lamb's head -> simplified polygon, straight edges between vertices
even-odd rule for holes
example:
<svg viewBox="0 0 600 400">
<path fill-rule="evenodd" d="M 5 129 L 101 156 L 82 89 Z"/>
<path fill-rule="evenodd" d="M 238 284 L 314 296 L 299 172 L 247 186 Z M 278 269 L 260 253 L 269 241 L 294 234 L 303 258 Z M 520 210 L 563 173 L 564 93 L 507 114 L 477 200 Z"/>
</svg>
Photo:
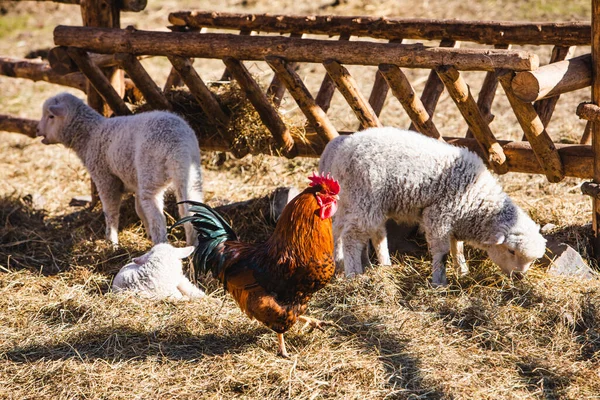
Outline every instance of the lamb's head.
<svg viewBox="0 0 600 400">
<path fill-rule="evenodd" d="M 515 272 L 522 273 L 526 272 L 534 260 L 540 258 L 545 254 L 546 246 L 546 240 L 540 233 L 540 227 L 524 212 L 518 208 L 516 215 L 508 229 L 504 234 L 499 232 L 486 244 L 485 248 L 491 260 L 497 264 L 505 273 L 510 275 Z"/>
<path fill-rule="evenodd" d="M 61 93 L 46 100 L 43 105 L 43 112 L 42 117 L 37 127 L 36 136 L 43 136 L 42 143 L 47 144 L 65 143 L 65 139 L 63 135 L 64 128 L 71 117 L 83 103 L 80 99 L 68 93 Z"/>
<path fill-rule="evenodd" d="M 149 263 L 155 263 L 163 265 L 166 264 L 172 264 L 181 268 L 181 260 L 191 255 L 194 250 L 194 246 L 191 246 L 180 248 L 175 247 L 167 243 L 160 243 L 153 246 L 150 251 L 141 256 L 133 258 L 132 262 L 139 265 L 143 265 Z"/>
</svg>

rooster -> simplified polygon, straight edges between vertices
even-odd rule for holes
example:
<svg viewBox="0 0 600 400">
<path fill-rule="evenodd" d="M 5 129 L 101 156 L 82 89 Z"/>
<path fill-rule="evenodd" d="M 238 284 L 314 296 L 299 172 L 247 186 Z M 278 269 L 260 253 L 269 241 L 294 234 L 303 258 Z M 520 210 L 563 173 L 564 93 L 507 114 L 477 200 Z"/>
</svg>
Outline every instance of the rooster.
<svg viewBox="0 0 600 400">
<path fill-rule="evenodd" d="M 338 194 L 340 189 L 339 183 L 328 175 L 317 175 L 313 173 L 308 187 L 286 205 L 271 236 L 263 243 L 254 244 L 241 242 L 232 228 L 218 213 L 205 204 L 189 201 L 193 215 L 180 219 L 172 227 L 191 221 L 198 235 L 198 244 L 194 252 L 193 263 L 196 273 L 206 273 L 210 271 L 223 285 L 225 290 L 231 294 L 240 308 L 249 318 L 257 320 L 277 333 L 279 355 L 288 358 L 283 334 L 299 320 L 312 327 L 321 329 L 331 323 L 304 316 L 311 296 L 330 281 L 335 272 L 331 218 L 337 209 Z"/>
</svg>

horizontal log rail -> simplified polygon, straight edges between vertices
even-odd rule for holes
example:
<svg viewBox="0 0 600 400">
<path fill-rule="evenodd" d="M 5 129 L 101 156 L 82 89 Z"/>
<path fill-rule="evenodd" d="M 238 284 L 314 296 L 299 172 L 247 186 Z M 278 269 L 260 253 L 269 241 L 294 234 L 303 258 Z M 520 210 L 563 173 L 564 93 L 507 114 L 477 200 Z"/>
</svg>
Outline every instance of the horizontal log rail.
<svg viewBox="0 0 600 400">
<path fill-rule="evenodd" d="M 138 12 L 142 11 L 146 8 L 147 4 L 147 0 L 119 0 L 119 9 L 122 11 L 134 12 Z M 37 2 L 45 1 L 49 1 L 57 3 L 80 5 L 81 0 L 32 0 Z M 16 1 L 33 1 L 31 0 L 13 0 Z"/>
<path fill-rule="evenodd" d="M 178 56 L 220 59 L 231 57 L 242 60 L 263 60 L 268 56 L 282 57 L 289 62 L 302 62 L 321 63 L 327 59 L 333 59 L 342 64 L 367 65 L 394 64 L 401 67 L 430 69 L 445 65 L 451 65 L 460 70 L 492 70 L 500 68 L 518 71 L 533 70 L 539 68 L 539 59 L 537 55 L 521 50 L 473 49 L 464 49 L 429 47 L 418 44 L 381 43 L 358 41 L 340 41 L 264 36 L 245 36 L 226 34 L 206 34 L 194 32 L 176 32 L 130 31 L 107 28 L 57 26 L 54 31 L 54 41 L 56 45 L 82 48 L 94 53 L 130 53 L 134 55 Z"/>
<path fill-rule="evenodd" d="M 478 21 L 466 21 L 431 19 L 412 19 L 360 16 L 346 16 L 316 15 L 305 16 L 287 15 L 249 14 L 202 11 L 182 11 L 169 14 L 169 23 L 178 26 L 187 26 L 195 28 L 208 27 L 227 29 L 246 29 L 254 31 L 282 33 L 298 32 L 331 36 L 346 33 L 356 36 L 363 36 L 382 39 L 394 39 L 403 38 L 408 39 L 439 40 L 444 39 L 474 42 L 484 44 L 513 44 L 518 45 L 529 44 L 542 45 L 546 44 L 567 46 L 591 44 L 591 26 L 589 22 L 538 22 Z"/>
<path fill-rule="evenodd" d="M 28 79 L 34 81 L 43 81 L 64 86 L 75 88 L 80 90 L 86 92 L 87 88 L 87 80 L 83 74 L 77 73 L 66 75 L 57 74 L 50 66 L 47 62 L 34 61 L 26 59 L 2 57 L 0 57 L 0 75 L 17 78 Z"/>
<path fill-rule="evenodd" d="M 591 179 L 593 175 L 593 151 L 590 145 L 574 144 L 556 144 L 556 148 L 564 166 L 565 176 L 587 179 Z M 513 172 L 533 174 L 544 174 L 545 172 L 538 162 L 529 142 L 516 142 L 500 140 L 497 142 L 502 146 L 509 172 Z M 14 118 L 6 115 L 0 115 L 0 131 L 21 133 L 31 137 L 35 137 L 35 129 L 39 121 Z M 296 140 L 295 146 L 298 152 L 297 156 L 318 158 L 326 145 L 315 132 L 308 132 L 303 140 Z M 205 137 L 198 134 L 203 150 L 218 151 L 230 151 L 230 143 L 226 138 L 216 135 Z M 481 155 L 481 150 L 476 139 L 448 137 L 444 137 L 445 141 L 454 145 L 465 147 Z M 253 149 L 251 154 L 277 154 L 274 146 L 272 149 Z M 345 132 L 342 134 L 350 134 L 353 132 Z"/>
<path fill-rule="evenodd" d="M 545 65 L 534 71 L 530 71 L 518 72 L 512 82 L 512 87 L 515 94 L 520 100 L 527 102 L 531 102 L 560 95 L 572 91 L 584 88 L 590 86 L 592 82 L 592 59 L 590 54 L 586 54 L 578 57 Z"/>
</svg>

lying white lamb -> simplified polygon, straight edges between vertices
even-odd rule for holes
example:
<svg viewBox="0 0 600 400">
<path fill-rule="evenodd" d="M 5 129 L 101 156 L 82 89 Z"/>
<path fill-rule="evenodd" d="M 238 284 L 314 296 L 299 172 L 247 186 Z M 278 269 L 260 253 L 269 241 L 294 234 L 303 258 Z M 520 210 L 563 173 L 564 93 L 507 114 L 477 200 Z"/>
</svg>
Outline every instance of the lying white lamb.
<svg viewBox="0 0 600 400">
<path fill-rule="evenodd" d="M 336 263 L 343 265 L 346 275 L 362 273 L 361 252 L 368 240 L 372 241 L 380 264 L 389 266 L 390 262 L 385 225 L 387 219 L 408 223 L 419 223 L 425 234 L 433 259 L 433 285 L 447 285 L 445 261 L 451 251 L 454 265 L 463 275 L 469 271 L 463 256 L 463 241 L 487 251 L 490 258 L 506 273 L 525 272 L 534 260 L 544 255 L 546 241 L 539 232 L 539 228 L 524 211 L 514 204 L 476 154 L 466 149 L 453 146 L 414 132 L 386 127 L 369 129 L 349 136 L 340 136 L 330 142 L 321 156 L 319 168 L 321 172 L 329 172 L 338 179 L 341 187 L 337 213 L 333 222 Z"/>
<path fill-rule="evenodd" d="M 169 186 L 173 187 L 178 201 L 189 200 L 203 201 L 199 144 L 194 132 L 184 120 L 174 114 L 162 111 L 148 112 L 126 117 L 105 118 L 76 97 L 66 92 L 47 99 L 43 106 L 43 115 L 37 128 L 37 135 L 43 137 L 42 143 L 47 144 L 61 143 L 74 150 L 85 166 L 97 187 L 106 221 L 106 238 L 114 244 L 118 243 L 119 212 L 122 194 L 126 191 L 134 192 L 136 211 L 154 244 L 166 242 L 167 238 L 166 222 L 163 214 L 164 192 Z M 185 224 L 187 245 L 194 244 L 195 237 L 192 224 Z M 180 217 L 188 215 L 188 204 L 179 204 Z"/>
<path fill-rule="evenodd" d="M 205 296 L 204 292 L 190 282 L 183 274 L 181 259 L 188 257 L 194 250 L 193 246 L 177 248 L 167 243 L 156 244 L 148 253 L 139 257 L 133 258 L 131 263 L 125 265 L 113 279 L 112 290 L 115 292 L 132 291 L 141 296 L 154 299 L 160 299 L 169 298 L 173 299 L 196 298 Z"/>
</svg>

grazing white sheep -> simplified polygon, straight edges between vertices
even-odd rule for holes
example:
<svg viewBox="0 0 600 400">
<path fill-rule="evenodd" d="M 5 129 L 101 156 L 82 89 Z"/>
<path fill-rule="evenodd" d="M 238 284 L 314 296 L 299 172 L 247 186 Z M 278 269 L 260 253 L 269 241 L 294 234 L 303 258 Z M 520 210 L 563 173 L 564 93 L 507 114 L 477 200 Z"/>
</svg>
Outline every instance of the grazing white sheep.
<svg viewBox="0 0 600 400">
<path fill-rule="evenodd" d="M 43 115 L 37 129 L 37 135 L 43 137 L 42 143 L 47 144 L 61 143 L 74 151 L 84 164 L 97 187 L 106 221 L 106 238 L 114 244 L 118 244 L 118 228 L 121 197 L 125 191 L 134 192 L 136 211 L 153 243 L 167 242 L 166 222 L 163 212 L 165 190 L 172 185 L 178 201 L 188 200 L 203 201 L 202 182 L 199 145 L 194 132 L 184 120 L 172 113 L 157 111 L 122 117 L 106 118 L 88 106 L 83 101 L 68 93 L 62 93 L 46 100 L 43 106 Z M 191 224 L 186 224 L 186 237 L 188 246 L 194 243 L 195 237 Z M 188 215 L 188 204 L 179 204 L 180 217 Z"/>
<path fill-rule="evenodd" d="M 176 299 L 204 297 L 204 292 L 190 282 L 183 274 L 181 259 L 188 257 L 194 250 L 193 246 L 177 248 L 167 243 L 156 244 L 148 253 L 139 257 L 133 258 L 131 263 L 125 265 L 113 279 L 112 288 L 114 292 L 132 291 L 141 296 L 154 299 L 162 299 L 167 298 Z"/>
<path fill-rule="evenodd" d="M 380 264 L 389 266 L 390 262 L 385 226 L 386 219 L 392 219 L 401 223 L 419 223 L 425 234 L 433 259 L 433 285 L 447 285 L 445 263 L 448 253 L 452 253 L 454 266 L 464 274 L 468 269 L 462 253 L 463 241 L 487 251 L 488 255 L 506 273 L 525 272 L 533 261 L 545 254 L 545 240 L 539 232 L 539 228 L 524 211 L 514 204 L 476 154 L 466 149 L 453 146 L 414 132 L 386 127 L 369 129 L 349 136 L 340 136 L 330 142 L 321 156 L 319 168 L 321 172 L 329 172 L 338 179 L 341 187 L 337 213 L 333 221 L 336 263 L 343 265 L 346 275 L 362 273 L 360 253 L 370 238 L 373 244 Z"/>
</svg>

